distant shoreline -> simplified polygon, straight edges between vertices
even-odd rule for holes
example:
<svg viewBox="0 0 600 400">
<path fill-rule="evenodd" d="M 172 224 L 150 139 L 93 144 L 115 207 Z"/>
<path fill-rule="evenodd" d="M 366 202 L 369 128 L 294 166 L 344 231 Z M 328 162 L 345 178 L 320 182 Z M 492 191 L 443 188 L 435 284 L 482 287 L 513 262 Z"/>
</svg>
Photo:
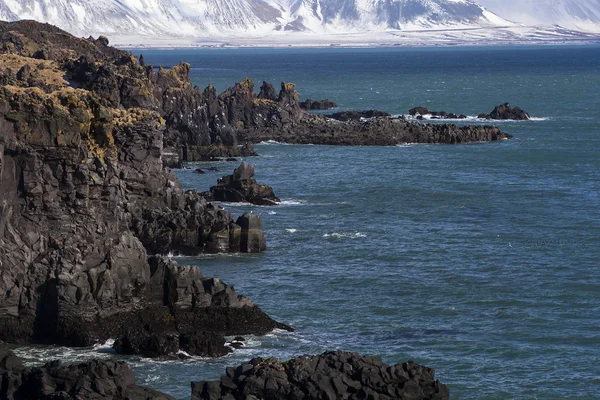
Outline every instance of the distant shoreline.
<svg viewBox="0 0 600 400">
<path fill-rule="evenodd" d="M 422 48 L 468 48 L 501 47 L 552 46 L 589 46 L 600 45 L 600 33 L 598 37 L 593 39 L 573 39 L 557 41 L 551 41 L 547 40 L 541 41 L 489 42 L 490 43 L 482 42 L 478 43 L 470 42 L 444 43 L 420 43 L 416 44 L 404 43 L 291 43 L 287 44 L 281 43 L 233 43 L 229 42 L 219 43 L 208 43 L 204 42 L 194 43 L 148 43 L 144 44 L 112 42 L 111 45 L 117 48 L 125 50 L 192 50 L 213 49 L 217 50 L 222 49 L 331 49 L 335 48 L 350 49 L 380 49 L 403 48 L 407 49 Z"/>
</svg>

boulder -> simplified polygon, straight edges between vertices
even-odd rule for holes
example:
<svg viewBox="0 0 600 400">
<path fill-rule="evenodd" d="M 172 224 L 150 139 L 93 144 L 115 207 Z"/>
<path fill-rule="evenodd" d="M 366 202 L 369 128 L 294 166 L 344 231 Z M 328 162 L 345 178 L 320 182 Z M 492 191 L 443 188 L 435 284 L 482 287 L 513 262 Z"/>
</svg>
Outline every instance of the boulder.
<svg viewBox="0 0 600 400">
<path fill-rule="evenodd" d="M 409 361 L 401 364 L 387 365 L 378 358 L 361 356 L 355 353 L 340 351 L 330 351 L 317 356 L 299 356 L 285 362 L 272 358 L 255 358 L 235 368 L 227 368 L 226 374 L 217 381 L 192 382 L 192 400 L 264 399 L 377 399 L 449 400 L 449 391 L 447 386 L 434 379 L 434 370 Z"/>
</svg>

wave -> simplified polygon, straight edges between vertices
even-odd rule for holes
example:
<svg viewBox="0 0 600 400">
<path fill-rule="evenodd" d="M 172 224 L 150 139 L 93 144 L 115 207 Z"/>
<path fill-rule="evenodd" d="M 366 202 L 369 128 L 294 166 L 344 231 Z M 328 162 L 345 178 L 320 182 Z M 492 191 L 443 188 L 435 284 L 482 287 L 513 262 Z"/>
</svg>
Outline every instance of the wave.
<svg viewBox="0 0 600 400">
<path fill-rule="evenodd" d="M 521 122 L 525 122 L 528 120 L 519 120 L 509 119 L 499 120 L 480 118 L 476 116 L 468 116 L 465 118 L 436 118 L 429 114 L 424 115 L 421 120 L 414 116 L 408 115 L 404 115 L 405 119 L 409 121 L 417 121 L 448 122 L 459 123 L 467 121 L 472 122 L 476 122 L 495 123 L 493 124 L 502 123 Z M 533 121 L 537 122 L 542 121 L 546 121 L 552 119 L 549 117 L 532 117 L 527 121 Z M 403 115 L 399 114 L 400 115 L 394 115 L 391 117 L 398 118 Z"/>
<path fill-rule="evenodd" d="M 327 233 L 323 235 L 323 237 L 328 238 L 336 238 L 334 239 L 349 238 L 354 239 L 367 237 L 367 234 L 360 232 L 346 232 L 344 233 L 335 232 L 331 233 Z"/>
<path fill-rule="evenodd" d="M 257 144 L 261 145 L 290 145 L 289 143 L 281 142 L 273 140 L 269 140 L 265 141 L 262 141 Z"/>
<path fill-rule="evenodd" d="M 297 231 L 298 230 L 293 228 L 290 228 L 286 229 L 287 232 L 292 233 L 296 233 Z"/>
<path fill-rule="evenodd" d="M 289 200 L 285 200 L 281 201 L 278 203 L 276 204 L 283 205 L 303 205 L 307 204 L 307 202 L 302 200 L 295 200 L 291 199 Z"/>
</svg>

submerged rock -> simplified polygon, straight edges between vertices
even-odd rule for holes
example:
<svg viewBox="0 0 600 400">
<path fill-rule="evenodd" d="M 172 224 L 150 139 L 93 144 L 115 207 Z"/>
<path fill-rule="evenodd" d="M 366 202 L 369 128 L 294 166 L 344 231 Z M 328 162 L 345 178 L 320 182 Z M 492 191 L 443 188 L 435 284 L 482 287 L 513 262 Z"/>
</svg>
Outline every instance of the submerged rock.
<svg viewBox="0 0 600 400">
<path fill-rule="evenodd" d="M 386 399 L 445 400 L 449 399 L 449 389 L 434 378 L 434 370 L 419 365 L 411 361 L 391 366 L 381 362 L 379 358 L 362 356 L 358 354 L 340 351 L 332 351 L 316 356 L 304 356 L 293 358 L 285 363 L 273 358 L 256 358 L 235 368 L 227 368 L 226 374 L 216 381 L 192 382 L 192 400 L 243 399 L 373 399 Z"/>
<path fill-rule="evenodd" d="M 257 183 L 254 177 L 254 165 L 243 162 L 234 170 L 232 175 L 226 175 L 219 179 L 217 185 L 210 188 L 210 191 L 202 194 L 209 200 L 229 202 L 246 202 L 258 205 L 275 205 L 279 203 L 280 199 L 276 197 L 271 187 L 267 185 Z"/>
</svg>

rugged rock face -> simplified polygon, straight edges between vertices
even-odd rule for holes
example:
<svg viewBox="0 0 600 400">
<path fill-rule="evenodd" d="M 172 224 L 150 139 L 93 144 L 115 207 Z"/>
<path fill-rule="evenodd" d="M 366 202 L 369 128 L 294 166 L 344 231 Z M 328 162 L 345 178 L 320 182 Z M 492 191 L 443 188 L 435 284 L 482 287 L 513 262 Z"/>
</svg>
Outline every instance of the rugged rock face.
<svg viewBox="0 0 600 400">
<path fill-rule="evenodd" d="M 332 109 L 337 108 L 337 104 L 329 100 L 330 99 L 318 100 L 307 99 L 299 104 L 301 109 L 308 110 L 328 110 Z"/>
<path fill-rule="evenodd" d="M 447 387 L 434 379 L 434 370 L 411 362 L 390 366 L 381 362 L 380 358 L 370 357 L 363 357 L 355 353 L 337 351 L 315 356 L 302 356 L 283 362 L 273 358 L 266 359 L 256 358 L 235 368 L 227 368 L 226 375 L 221 377 L 220 381 L 200 382 L 192 382 L 192 400 L 241 399 L 414 399 L 429 399 L 442 400 L 449 399 L 449 392 Z"/>
<path fill-rule="evenodd" d="M 202 193 L 203 196 L 209 200 L 229 202 L 246 202 L 259 205 L 275 205 L 279 203 L 280 199 L 276 197 L 271 187 L 267 185 L 257 183 L 254 177 L 254 165 L 242 162 L 240 166 L 234 170 L 232 175 L 226 175 L 219 179 L 217 185 L 210 188 L 209 192 Z"/>
<path fill-rule="evenodd" d="M 161 340 L 201 343 L 205 339 L 189 338 L 192 332 L 207 333 L 205 338 L 216 338 L 213 346 L 194 345 L 199 354 L 222 352 L 221 337 L 225 334 L 264 333 L 279 326 L 246 298 L 238 297 L 229 286 L 202 277 L 194 267 L 179 267 L 169 261 L 148 256 L 156 254 L 240 251 L 249 247 L 242 244 L 243 231 L 228 212 L 213 205 L 194 192 L 184 192 L 177 178 L 163 166 L 164 145 L 180 130 L 188 132 L 178 116 L 187 107 L 197 108 L 188 79 L 189 66 L 182 64 L 169 71 L 142 67 L 131 54 L 107 47 L 104 40 L 79 40 L 51 26 L 26 21 L 0 24 L 0 80 L 7 83 L 0 88 L 0 339 L 15 343 L 36 342 L 83 346 L 109 338 L 135 337 L 136 332 L 152 332 Z M 155 351 L 152 344 L 131 341 L 134 351 L 162 354 L 167 350 Z M 236 319 L 253 321 L 250 329 Z"/>
<path fill-rule="evenodd" d="M 124 362 L 116 361 L 92 361 L 76 365 L 62 365 L 58 362 L 50 362 L 41 367 L 25 368 L 22 364 L 20 359 L 7 349 L 5 345 L 0 345 L 0 398 L 4 400 L 36 400 L 49 399 L 74 400 L 78 399 L 95 400 L 107 399 L 118 400 L 174 400 L 174 398 L 154 390 L 136 385 L 134 374 Z"/>
<path fill-rule="evenodd" d="M 509 103 L 505 103 L 495 107 L 490 114 L 480 114 L 478 117 L 480 118 L 502 120 L 529 120 L 530 118 L 529 114 L 517 106 L 512 109 Z"/>
</svg>

